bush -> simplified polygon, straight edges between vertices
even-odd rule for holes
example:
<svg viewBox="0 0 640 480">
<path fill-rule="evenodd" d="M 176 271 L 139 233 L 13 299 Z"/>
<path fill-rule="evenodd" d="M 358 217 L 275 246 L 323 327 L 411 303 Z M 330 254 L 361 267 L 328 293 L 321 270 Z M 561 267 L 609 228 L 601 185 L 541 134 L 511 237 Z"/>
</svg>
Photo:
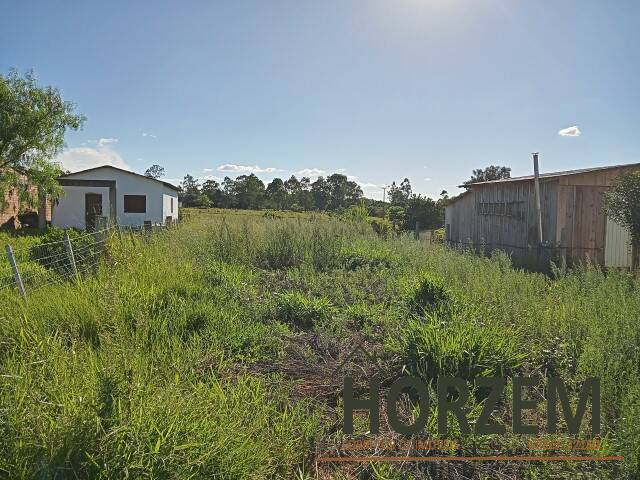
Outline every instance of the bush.
<svg viewBox="0 0 640 480">
<path fill-rule="evenodd" d="M 272 317 L 289 325 L 300 330 L 312 330 L 316 324 L 329 320 L 334 312 L 334 308 L 328 300 L 323 298 L 310 298 L 299 292 L 289 292 L 276 295 L 273 306 L 272 313 Z"/>
<path fill-rule="evenodd" d="M 411 307 L 414 312 L 419 313 L 426 311 L 433 311 L 439 308 L 446 307 L 451 299 L 451 295 L 449 291 L 445 286 L 444 282 L 439 278 L 427 273 L 422 279 L 411 300 Z"/>
<path fill-rule="evenodd" d="M 377 234 L 381 236 L 385 237 L 392 233 L 393 229 L 393 224 L 388 219 L 384 218 L 372 218 L 370 222 L 373 230 Z"/>
</svg>

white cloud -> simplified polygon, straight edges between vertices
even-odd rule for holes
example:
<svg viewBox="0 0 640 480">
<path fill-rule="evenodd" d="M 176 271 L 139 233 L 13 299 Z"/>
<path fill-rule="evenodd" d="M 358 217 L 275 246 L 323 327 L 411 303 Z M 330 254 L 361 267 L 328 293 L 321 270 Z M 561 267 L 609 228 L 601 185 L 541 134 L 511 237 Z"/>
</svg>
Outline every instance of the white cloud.
<svg viewBox="0 0 640 480">
<path fill-rule="evenodd" d="M 143 137 L 154 138 L 154 139 L 158 137 L 157 136 L 153 134 L 146 132 L 143 131 L 142 134 Z"/>
<path fill-rule="evenodd" d="M 119 140 L 116 138 L 100 138 L 97 142 L 98 146 L 102 147 L 111 144 L 118 143 Z"/>
<path fill-rule="evenodd" d="M 558 133 L 560 136 L 577 137 L 581 135 L 581 131 L 577 125 L 573 126 L 559 130 Z"/>
<path fill-rule="evenodd" d="M 111 147 L 112 144 L 117 143 L 117 139 L 111 139 L 101 138 L 97 143 L 97 147 L 79 147 L 67 149 L 60 154 L 55 160 L 62 165 L 62 168 L 73 172 L 81 170 L 100 166 L 109 165 L 128 170 L 132 170 L 130 166 L 126 163 L 120 154 Z"/>
<path fill-rule="evenodd" d="M 352 181 L 357 181 L 358 179 L 358 177 L 353 175 L 347 175 L 347 180 Z"/>
<path fill-rule="evenodd" d="M 214 171 L 214 169 L 210 168 L 204 168 L 203 171 L 205 173 L 210 173 Z"/>
<path fill-rule="evenodd" d="M 308 177 L 317 177 L 324 174 L 325 172 L 324 170 L 317 168 L 313 167 L 315 168 L 306 168 L 301 170 L 297 172 L 297 174 Z"/>
<path fill-rule="evenodd" d="M 425 181 L 431 181 L 432 179 L 428 177 L 424 178 Z"/>
<path fill-rule="evenodd" d="M 236 173 L 240 174 L 251 173 L 272 173 L 277 171 L 277 169 L 272 167 L 262 168 L 257 165 L 242 165 L 228 164 L 224 164 L 217 167 L 217 171 L 221 172 L 230 173 Z"/>
<path fill-rule="evenodd" d="M 346 169 L 344 168 L 340 168 L 335 171 L 338 173 L 345 173 L 346 171 Z"/>
</svg>

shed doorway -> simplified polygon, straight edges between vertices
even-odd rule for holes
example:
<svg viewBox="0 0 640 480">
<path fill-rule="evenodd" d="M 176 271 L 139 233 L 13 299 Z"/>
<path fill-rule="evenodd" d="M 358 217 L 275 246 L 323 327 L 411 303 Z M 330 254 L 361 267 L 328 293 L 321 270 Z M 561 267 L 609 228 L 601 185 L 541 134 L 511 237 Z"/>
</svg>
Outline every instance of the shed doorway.
<svg viewBox="0 0 640 480">
<path fill-rule="evenodd" d="M 94 231 L 96 227 L 96 218 L 102 216 L 102 194 L 91 193 L 87 193 L 85 196 L 85 226 L 86 230 L 90 231 Z"/>
</svg>

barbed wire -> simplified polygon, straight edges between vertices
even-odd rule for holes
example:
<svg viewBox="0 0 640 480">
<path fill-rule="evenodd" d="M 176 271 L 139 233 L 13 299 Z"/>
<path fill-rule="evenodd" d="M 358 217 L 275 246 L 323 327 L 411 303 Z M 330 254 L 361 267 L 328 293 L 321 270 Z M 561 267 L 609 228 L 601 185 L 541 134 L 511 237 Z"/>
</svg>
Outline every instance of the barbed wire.
<svg viewBox="0 0 640 480">
<path fill-rule="evenodd" d="M 18 280 L 15 276 L 11 262 L 15 262 L 25 292 L 48 286 L 73 282 L 94 274 L 108 251 L 109 242 L 115 239 L 126 243 L 140 234 L 148 234 L 158 231 L 158 226 L 143 226 L 137 227 L 114 225 L 100 230 L 70 235 L 68 239 L 26 245 L 12 250 L 13 256 L 11 260 L 4 254 L 0 260 L 0 292 L 5 292 L 11 290 L 19 290 Z M 122 233 L 129 233 L 131 236 L 123 237 Z"/>
</svg>

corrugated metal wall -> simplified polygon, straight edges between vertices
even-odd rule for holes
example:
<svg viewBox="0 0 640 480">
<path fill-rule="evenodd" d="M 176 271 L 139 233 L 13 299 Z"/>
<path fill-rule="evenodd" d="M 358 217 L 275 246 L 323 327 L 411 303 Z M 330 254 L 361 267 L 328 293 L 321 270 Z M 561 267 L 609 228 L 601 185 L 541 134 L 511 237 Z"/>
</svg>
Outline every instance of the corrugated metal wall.
<svg viewBox="0 0 640 480">
<path fill-rule="evenodd" d="M 629 231 L 615 222 L 611 219 L 607 217 L 606 224 L 605 251 L 605 266 L 609 267 L 626 268 L 631 268 L 632 264 L 632 251 L 631 236 Z"/>
</svg>

